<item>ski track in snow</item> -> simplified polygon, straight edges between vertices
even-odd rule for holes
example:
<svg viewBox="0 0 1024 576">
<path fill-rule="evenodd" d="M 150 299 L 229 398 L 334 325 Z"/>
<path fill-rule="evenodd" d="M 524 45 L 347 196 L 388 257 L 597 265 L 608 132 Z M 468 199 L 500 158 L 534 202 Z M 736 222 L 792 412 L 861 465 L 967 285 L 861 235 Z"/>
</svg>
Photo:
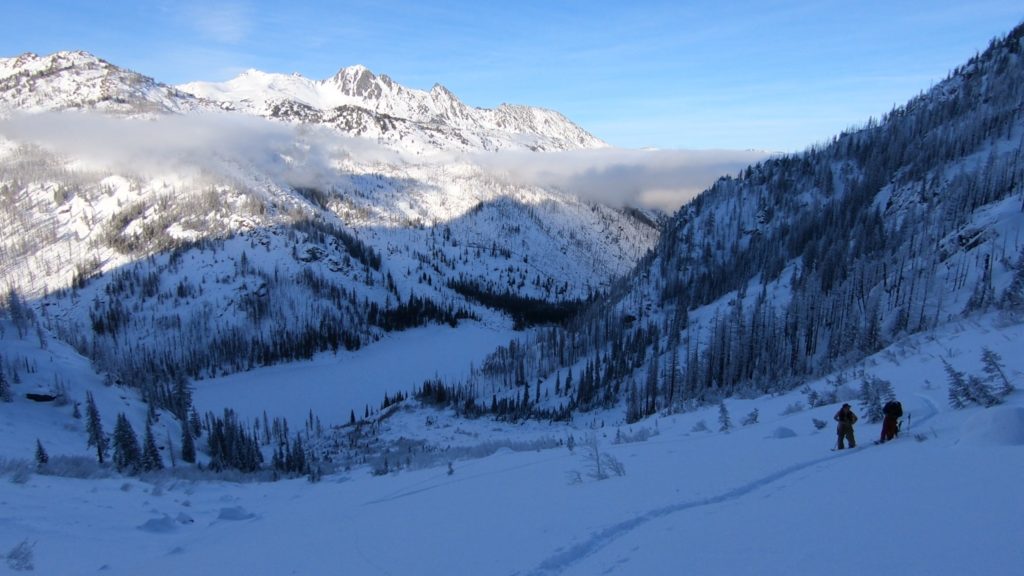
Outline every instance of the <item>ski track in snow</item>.
<svg viewBox="0 0 1024 576">
<path fill-rule="evenodd" d="M 736 500 L 760 489 L 768 487 L 793 474 L 838 458 L 842 458 L 857 454 L 859 450 L 853 449 L 795 464 L 730 490 L 719 495 L 697 500 L 692 500 L 654 509 L 646 513 L 612 525 L 593 534 L 585 540 L 552 555 L 527 574 L 527 576 L 543 576 L 551 574 L 558 574 L 580 561 L 598 552 L 617 539 L 650 522 L 675 514 L 702 507 L 714 505 Z M 920 425 L 935 417 L 939 412 L 937 406 L 932 399 L 924 395 L 915 395 L 924 400 L 927 412 L 924 416 L 914 421 Z M 516 571 L 510 576 L 520 576 L 522 572 Z M 874 444 L 861 445 L 863 448 Z"/>
<path fill-rule="evenodd" d="M 938 414 L 938 408 L 934 401 L 929 397 L 923 394 L 916 394 L 915 396 L 923 400 L 927 406 L 928 413 L 917 421 L 919 425 L 926 422 Z M 908 411 L 908 427 L 906 434 L 911 434 L 913 430 L 912 426 L 914 422 L 911 415 Z"/>
</svg>

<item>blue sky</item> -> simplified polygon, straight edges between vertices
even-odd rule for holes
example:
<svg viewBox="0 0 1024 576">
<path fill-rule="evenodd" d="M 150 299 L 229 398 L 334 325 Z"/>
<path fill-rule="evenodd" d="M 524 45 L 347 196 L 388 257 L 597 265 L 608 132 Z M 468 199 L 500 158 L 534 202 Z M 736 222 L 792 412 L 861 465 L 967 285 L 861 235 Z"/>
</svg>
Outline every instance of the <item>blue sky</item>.
<svg viewBox="0 0 1024 576">
<path fill-rule="evenodd" d="M 0 21 L 0 56 L 82 49 L 171 85 L 194 80 L 223 81 L 248 68 L 326 79 L 342 67 L 359 63 L 412 88 L 429 89 L 435 82 L 445 85 L 470 106 L 491 107 L 507 102 L 554 108 L 610 144 L 630 148 L 798 150 L 884 113 L 944 78 L 949 71 L 1024 20 L 1024 5 L 1019 0 L 843 1 L 566 1 L 322 1 L 306 2 L 240 1 L 5 0 Z"/>
</svg>

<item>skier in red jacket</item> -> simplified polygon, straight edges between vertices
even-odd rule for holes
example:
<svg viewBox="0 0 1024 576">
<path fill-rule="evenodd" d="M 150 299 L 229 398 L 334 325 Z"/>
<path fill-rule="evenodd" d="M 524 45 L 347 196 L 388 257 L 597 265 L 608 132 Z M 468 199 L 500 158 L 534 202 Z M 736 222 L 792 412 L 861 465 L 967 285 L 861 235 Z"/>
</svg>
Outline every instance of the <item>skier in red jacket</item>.
<svg viewBox="0 0 1024 576">
<path fill-rule="evenodd" d="M 880 439 L 879 442 L 882 443 L 894 439 L 898 433 L 898 420 L 903 414 L 901 403 L 895 400 L 891 400 L 884 405 L 883 410 L 884 415 Z"/>
</svg>

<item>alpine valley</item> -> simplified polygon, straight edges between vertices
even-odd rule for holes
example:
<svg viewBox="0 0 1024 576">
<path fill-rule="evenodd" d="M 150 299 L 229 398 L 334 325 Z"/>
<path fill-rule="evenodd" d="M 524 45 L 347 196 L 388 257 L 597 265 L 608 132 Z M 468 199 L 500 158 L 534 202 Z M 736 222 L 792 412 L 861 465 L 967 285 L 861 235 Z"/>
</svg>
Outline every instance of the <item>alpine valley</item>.
<svg viewBox="0 0 1024 576">
<path fill-rule="evenodd" d="M 884 573 L 899 565 L 911 574 L 1013 573 L 1022 561 L 1019 478 L 1024 471 L 1024 355 L 1024 26 L 1019 26 L 909 102 L 796 154 L 744 153 L 717 167 L 716 179 L 673 214 L 642 205 L 635 152 L 618 151 L 555 111 L 518 105 L 474 109 L 439 84 L 423 92 L 354 65 L 323 81 L 251 70 L 223 83 L 164 84 L 81 51 L 0 58 L 0 432 L 5 440 L 0 455 L 0 552 L 11 569 L 58 574 L 287 574 L 679 574 Z M 832 415 L 846 402 L 860 413 L 860 448 L 833 453 Z M 895 396 L 905 406 L 904 431 L 892 445 L 870 443 L 884 403 Z M 876 529 L 884 505 L 896 536 Z"/>
</svg>

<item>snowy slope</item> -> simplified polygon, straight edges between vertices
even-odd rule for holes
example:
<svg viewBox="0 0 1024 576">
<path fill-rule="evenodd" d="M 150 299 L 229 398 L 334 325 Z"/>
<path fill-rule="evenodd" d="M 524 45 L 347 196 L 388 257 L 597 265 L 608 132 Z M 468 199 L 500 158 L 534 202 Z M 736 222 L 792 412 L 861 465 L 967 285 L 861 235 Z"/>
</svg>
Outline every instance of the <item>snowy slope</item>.
<svg viewBox="0 0 1024 576">
<path fill-rule="evenodd" d="M 280 573 L 555 574 L 672 574 L 694 569 L 703 574 L 888 573 L 896 566 L 904 574 L 1014 574 L 1022 559 L 1019 479 L 1024 471 L 1024 398 L 1017 391 L 1003 407 L 948 409 L 942 359 L 966 372 L 979 373 L 982 346 L 1002 354 L 1007 372 L 1020 385 L 1024 371 L 1015 343 L 1024 337 L 1020 326 L 1005 327 L 995 316 L 953 324 L 930 336 L 907 340 L 878 354 L 844 376 L 851 381 L 862 372 L 891 381 L 907 412 L 902 436 L 889 445 L 872 445 L 879 426 L 862 420 L 857 427 L 860 448 L 832 453 L 832 425 L 816 431 L 812 419 L 830 420 L 838 405 L 795 410 L 803 394 L 726 401 L 735 427 L 719 433 L 716 407 L 624 425 L 618 412 L 594 414 L 568 424 L 505 425 L 488 420 L 452 420 L 443 412 L 400 410 L 380 425 L 384 437 L 422 437 L 442 452 L 416 451 L 412 468 L 375 477 L 365 465 L 331 474 L 315 485 L 301 479 L 266 482 L 198 481 L 185 470 L 142 478 L 73 479 L 24 472 L 13 459 L 5 461 L 0 488 L 5 520 L 0 523 L 0 553 L 10 553 L 21 541 L 30 544 L 37 574 L 173 574 L 194 570 L 222 574 Z M 53 434 L 67 434 L 41 420 L 20 422 L 21 437 L 39 436 L 51 453 L 88 453 L 82 432 L 78 444 L 53 440 Z M 596 436 L 609 478 L 596 480 L 586 440 Z M 100 394 L 104 388 L 80 365 L 65 368 L 63 374 Z M 0 407 L 4 421 L 20 412 L 67 410 L 32 406 L 18 398 Z M 24 458 L 28 450 L 4 442 L 7 458 Z M 756 407 L 760 422 L 742 427 L 737 422 Z M 819 390 L 833 387 L 825 380 L 808 383 Z M 606 467 L 613 462 L 621 464 L 622 476 Z M 693 431 L 704 420 L 712 431 Z M 571 436 L 577 441 L 573 451 L 564 444 Z"/>
</svg>

